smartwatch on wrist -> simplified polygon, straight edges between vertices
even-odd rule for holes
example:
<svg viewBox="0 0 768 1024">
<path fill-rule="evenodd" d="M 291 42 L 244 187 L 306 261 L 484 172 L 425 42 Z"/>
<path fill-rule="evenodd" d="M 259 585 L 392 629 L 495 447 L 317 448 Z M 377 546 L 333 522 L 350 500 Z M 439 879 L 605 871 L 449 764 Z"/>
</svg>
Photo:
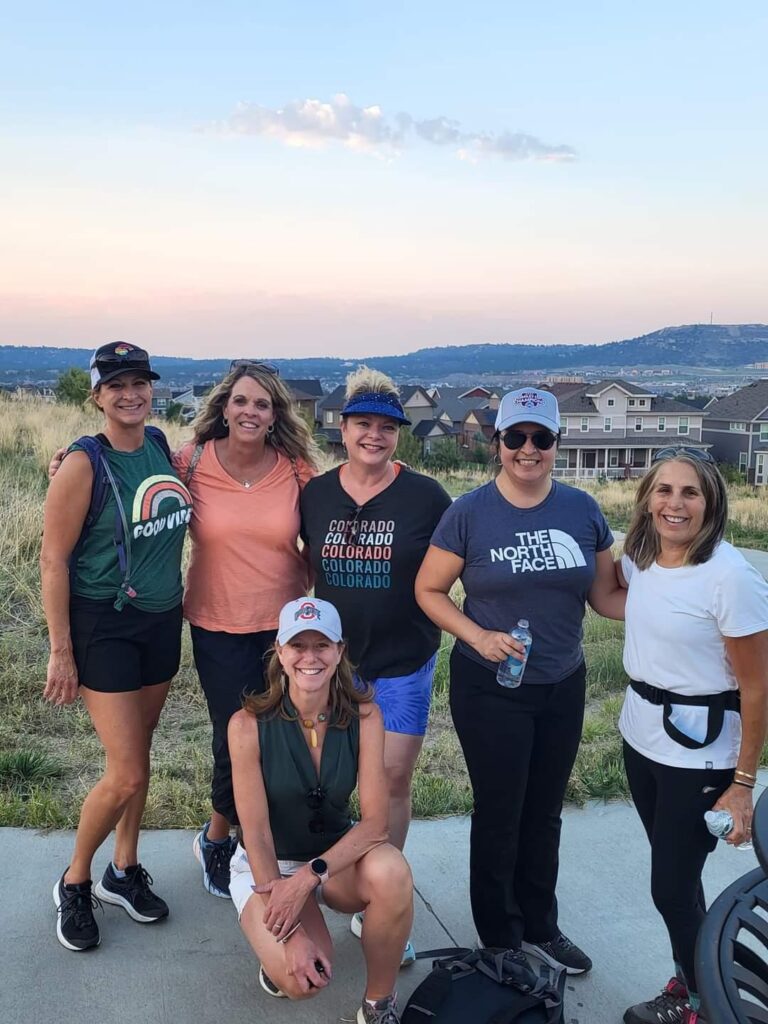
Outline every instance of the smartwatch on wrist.
<svg viewBox="0 0 768 1024">
<path fill-rule="evenodd" d="M 329 879 L 328 867 L 326 861 L 323 859 L 318 857 L 310 861 L 309 864 L 310 869 L 317 879 L 320 885 L 326 883 Z"/>
</svg>

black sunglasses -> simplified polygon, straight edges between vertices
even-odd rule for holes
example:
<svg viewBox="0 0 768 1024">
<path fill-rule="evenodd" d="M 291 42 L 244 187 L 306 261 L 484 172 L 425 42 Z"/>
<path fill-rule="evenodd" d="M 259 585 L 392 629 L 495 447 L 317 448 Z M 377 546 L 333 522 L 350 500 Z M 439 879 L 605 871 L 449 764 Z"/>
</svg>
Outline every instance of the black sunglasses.
<svg viewBox="0 0 768 1024">
<path fill-rule="evenodd" d="M 271 375 L 279 376 L 279 369 L 275 364 L 261 361 L 245 359 L 236 359 L 231 361 L 230 366 L 230 372 L 240 368 L 253 368 L 261 370 Z"/>
<path fill-rule="evenodd" d="M 110 353 L 98 356 L 95 361 L 96 368 L 107 370 L 112 369 L 117 366 L 128 369 L 137 369 L 149 367 L 149 355 L 144 351 L 136 348 L 124 353 Z"/>
<path fill-rule="evenodd" d="M 506 448 L 510 450 L 516 450 L 520 448 L 525 444 L 526 440 L 530 439 L 536 448 L 542 451 L 546 451 L 552 448 L 557 440 L 557 436 L 550 431 L 545 429 L 535 431 L 531 433 L 515 429 L 508 429 L 502 436 L 502 440 Z"/>
<path fill-rule="evenodd" d="M 709 451 L 681 445 L 676 446 L 668 446 L 658 450 L 652 457 L 652 463 L 663 461 L 683 454 L 701 462 L 712 463 L 715 461 Z"/>
<path fill-rule="evenodd" d="M 359 517 L 362 510 L 362 506 L 357 506 L 354 514 L 352 518 L 347 520 L 342 535 L 342 540 L 344 544 L 350 544 L 354 542 L 359 531 Z"/>
<path fill-rule="evenodd" d="M 308 808 L 313 811 L 319 812 L 325 800 L 326 794 L 323 788 L 318 786 L 313 788 L 308 791 L 305 797 Z M 321 814 L 317 813 L 309 822 L 309 830 L 311 834 L 321 834 L 325 832 L 325 825 L 324 820 Z"/>
</svg>

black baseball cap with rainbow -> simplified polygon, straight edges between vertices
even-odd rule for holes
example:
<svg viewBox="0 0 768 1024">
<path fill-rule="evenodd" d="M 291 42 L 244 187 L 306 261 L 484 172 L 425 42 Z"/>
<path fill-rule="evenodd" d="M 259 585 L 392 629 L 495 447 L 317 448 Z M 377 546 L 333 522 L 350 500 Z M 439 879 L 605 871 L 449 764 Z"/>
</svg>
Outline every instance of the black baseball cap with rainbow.
<svg viewBox="0 0 768 1024">
<path fill-rule="evenodd" d="M 143 349 L 122 341 L 117 341 L 100 346 L 93 354 L 89 364 L 91 383 L 93 389 L 121 374 L 127 372 L 139 372 L 145 375 L 149 380 L 159 380 L 161 376 L 151 369 L 148 353 Z"/>
</svg>

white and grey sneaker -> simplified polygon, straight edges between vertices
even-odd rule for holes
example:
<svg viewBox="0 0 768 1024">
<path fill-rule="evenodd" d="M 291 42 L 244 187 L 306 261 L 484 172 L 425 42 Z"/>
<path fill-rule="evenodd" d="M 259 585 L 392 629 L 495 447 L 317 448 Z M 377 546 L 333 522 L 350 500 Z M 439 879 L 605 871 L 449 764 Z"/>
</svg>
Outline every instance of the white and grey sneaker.
<svg viewBox="0 0 768 1024">
<path fill-rule="evenodd" d="M 412 965 L 416 960 L 416 956 L 415 949 L 410 938 L 406 943 L 401 960 L 401 967 L 406 967 Z M 350 930 L 356 937 L 361 938 L 364 918 L 364 912 L 358 912 L 353 914 L 350 923 Z"/>
<path fill-rule="evenodd" d="M 364 999 L 358 1012 L 356 1020 L 357 1024 L 401 1024 L 401 1019 L 397 1010 L 396 999 L 396 993 L 372 1004 Z"/>
</svg>

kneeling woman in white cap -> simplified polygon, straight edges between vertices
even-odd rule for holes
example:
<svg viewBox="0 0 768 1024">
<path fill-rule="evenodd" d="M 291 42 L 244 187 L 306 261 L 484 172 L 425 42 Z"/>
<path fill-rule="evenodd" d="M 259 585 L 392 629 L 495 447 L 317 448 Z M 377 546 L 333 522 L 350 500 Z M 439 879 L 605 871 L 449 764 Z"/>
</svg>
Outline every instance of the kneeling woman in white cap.
<svg viewBox="0 0 768 1024">
<path fill-rule="evenodd" d="M 343 641 L 340 620 L 334 605 L 318 599 L 304 598 L 286 604 L 281 612 L 275 650 L 267 670 L 268 691 L 246 698 L 244 709 L 233 716 L 228 729 L 235 799 L 241 832 L 240 843 L 232 859 L 230 890 L 245 934 L 260 961 L 259 983 L 271 995 L 303 999 L 326 987 L 332 979 L 332 944 L 318 901 L 341 913 L 367 912 L 363 946 L 367 970 L 366 992 L 357 1016 L 358 1024 L 399 1024 L 393 989 L 413 917 L 411 873 L 402 853 L 387 842 L 388 796 L 383 763 L 384 731 L 380 712 L 368 692 L 357 691 Z M 361 820 L 352 828 L 349 797 L 358 786 Z"/>
</svg>

